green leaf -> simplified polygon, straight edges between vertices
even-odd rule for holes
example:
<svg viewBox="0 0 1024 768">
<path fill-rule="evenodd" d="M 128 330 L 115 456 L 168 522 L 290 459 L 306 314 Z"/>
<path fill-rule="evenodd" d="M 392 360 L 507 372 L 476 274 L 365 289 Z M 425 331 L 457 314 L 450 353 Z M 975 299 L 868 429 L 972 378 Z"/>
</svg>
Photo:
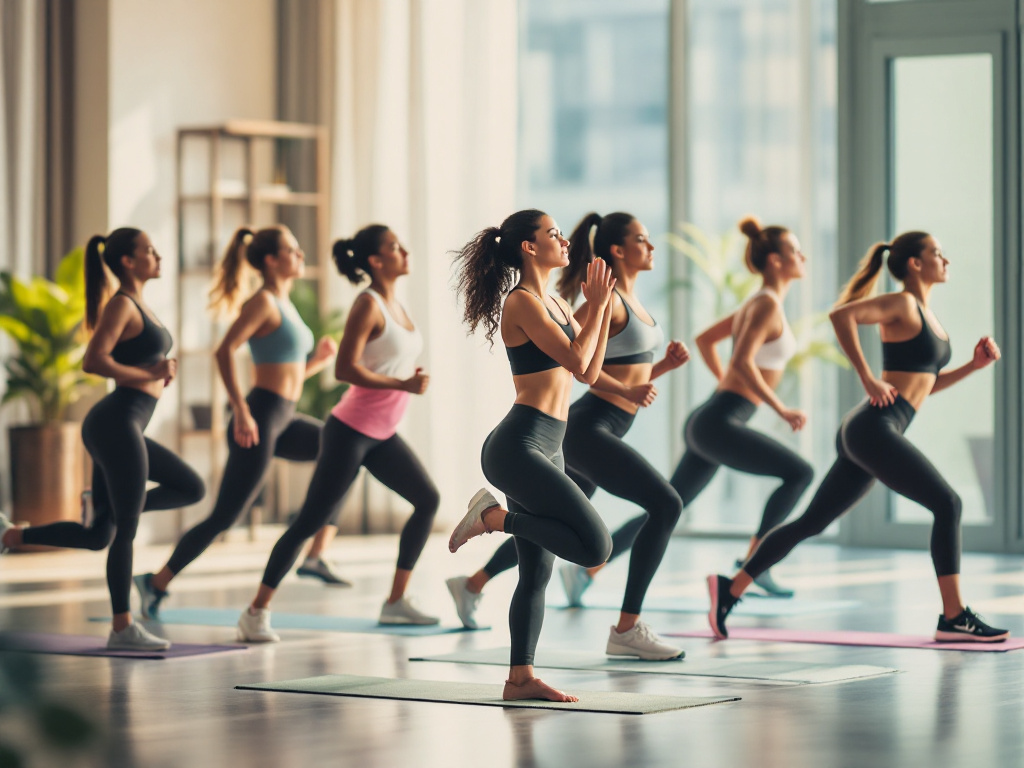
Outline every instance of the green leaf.
<svg viewBox="0 0 1024 768">
<path fill-rule="evenodd" d="M 62 288 L 72 297 L 80 294 L 84 302 L 84 251 L 83 247 L 77 247 L 64 256 L 58 265 L 55 275 L 55 283 Z"/>
</svg>

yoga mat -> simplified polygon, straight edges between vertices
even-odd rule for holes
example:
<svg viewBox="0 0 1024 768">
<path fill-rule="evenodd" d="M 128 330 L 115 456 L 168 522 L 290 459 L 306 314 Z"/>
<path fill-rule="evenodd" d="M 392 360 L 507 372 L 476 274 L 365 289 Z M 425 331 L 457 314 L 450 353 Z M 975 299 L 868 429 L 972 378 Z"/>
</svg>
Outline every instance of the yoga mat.
<svg viewBox="0 0 1024 768">
<path fill-rule="evenodd" d="M 817 631 L 770 628 L 740 628 L 729 628 L 729 640 L 749 640 L 837 645 L 885 647 L 984 652 L 1005 652 L 1024 648 L 1024 638 L 1010 638 L 1006 641 L 995 643 L 953 642 L 936 642 L 930 637 L 883 633 L 851 631 Z M 664 636 L 698 638 L 714 638 L 710 630 L 685 632 L 662 632 Z"/>
<path fill-rule="evenodd" d="M 733 615 L 757 617 L 772 617 L 793 616 L 827 612 L 837 612 L 852 609 L 859 605 L 859 601 L 839 600 L 813 600 L 793 598 L 784 599 L 776 598 L 744 600 L 733 609 Z M 698 614 L 706 614 L 709 609 L 708 597 L 657 597 L 645 599 L 642 609 L 644 613 L 659 612 Z M 621 594 L 615 595 L 598 594 L 588 599 L 584 597 L 584 608 L 619 611 L 621 606 Z M 564 610 L 570 610 L 563 601 L 551 605 Z"/>
<path fill-rule="evenodd" d="M 833 665 L 787 660 L 753 660 L 711 659 L 660 661 L 645 661 L 627 658 L 615 658 L 567 650 L 542 649 L 535 660 L 535 667 L 595 671 L 640 673 L 685 676 L 714 677 L 801 684 L 829 683 L 895 673 L 895 669 L 865 665 Z M 409 660 L 509 666 L 509 648 L 463 650 L 452 653 L 413 658 Z"/>
<path fill-rule="evenodd" d="M 271 618 L 272 627 L 276 630 L 289 629 L 334 631 L 339 632 L 380 634 L 407 636 L 425 636 L 479 630 L 466 630 L 461 627 L 448 627 L 437 625 L 418 626 L 414 625 L 380 625 L 376 619 L 323 615 L 309 615 L 280 612 L 273 612 Z M 234 608 L 170 608 L 161 610 L 159 623 L 225 627 L 236 627 L 241 611 Z M 91 617 L 89 621 L 109 621 L 109 617 Z"/>
<path fill-rule="evenodd" d="M 148 659 L 162 660 L 172 658 L 192 657 L 206 654 L 248 650 L 246 645 L 221 645 L 174 643 L 167 650 L 111 650 L 106 648 L 106 638 L 94 636 L 23 632 L 12 632 L 4 635 L 8 650 L 47 654 Z"/>
<path fill-rule="evenodd" d="M 349 675 L 326 675 L 316 677 L 267 683 L 236 686 L 236 689 L 435 702 L 486 706 L 565 710 L 577 712 L 602 712 L 620 714 L 648 714 L 690 708 L 731 701 L 738 701 L 740 697 L 684 697 L 604 691 L 578 690 L 567 691 L 579 697 L 580 701 L 573 703 L 559 703 L 539 700 L 505 701 L 501 699 L 502 685 L 407 679 L 395 679 Z"/>
</svg>

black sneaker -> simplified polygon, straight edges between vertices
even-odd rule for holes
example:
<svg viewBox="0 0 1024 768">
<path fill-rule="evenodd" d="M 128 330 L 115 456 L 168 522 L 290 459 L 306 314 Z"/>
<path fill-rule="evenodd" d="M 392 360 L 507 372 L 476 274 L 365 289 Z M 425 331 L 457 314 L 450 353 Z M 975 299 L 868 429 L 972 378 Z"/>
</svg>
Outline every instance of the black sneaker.
<svg viewBox="0 0 1024 768">
<path fill-rule="evenodd" d="M 159 620 L 159 611 L 161 602 L 168 596 L 168 592 L 158 590 L 152 585 L 153 573 L 146 573 L 133 576 L 133 582 L 137 589 L 140 597 L 140 612 L 143 618 L 153 620 Z"/>
<path fill-rule="evenodd" d="M 955 619 L 950 620 L 940 615 L 934 639 L 939 642 L 1002 642 L 1009 638 L 1010 634 L 1008 630 L 995 628 L 988 625 L 967 606 Z"/>
<path fill-rule="evenodd" d="M 728 639 L 728 632 L 725 625 L 725 621 L 732 608 L 741 600 L 731 595 L 730 590 L 733 581 L 725 576 L 711 574 L 707 578 L 710 600 L 710 609 L 708 615 L 709 624 L 716 638 L 721 639 Z"/>
</svg>

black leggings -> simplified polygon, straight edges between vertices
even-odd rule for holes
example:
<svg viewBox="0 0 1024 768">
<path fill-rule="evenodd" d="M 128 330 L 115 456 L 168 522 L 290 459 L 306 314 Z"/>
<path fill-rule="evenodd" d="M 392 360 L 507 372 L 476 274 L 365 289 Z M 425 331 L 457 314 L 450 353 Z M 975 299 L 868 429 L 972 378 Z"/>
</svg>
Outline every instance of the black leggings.
<svg viewBox="0 0 1024 768">
<path fill-rule="evenodd" d="M 313 462 L 318 455 L 322 422 L 303 415 L 295 416 L 296 403 L 265 389 L 254 388 L 245 399 L 258 428 L 259 444 L 245 449 L 235 442 L 233 432 L 233 418 L 227 429 L 228 456 L 216 502 L 209 516 L 184 534 L 166 564 L 171 572 L 177 574 L 207 549 L 217 536 L 229 529 L 254 502 L 269 473 L 274 457 L 303 462 Z"/>
<path fill-rule="evenodd" d="M 83 441 L 94 462 L 92 486 L 95 515 L 89 528 L 77 523 L 63 522 L 26 529 L 23 534 L 24 543 L 83 549 L 100 550 L 109 545 L 107 564 L 107 578 L 113 613 L 120 614 L 130 611 L 130 593 L 134 539 L 141 513 L 145 511 L 172 509 L 188 506 L 201 500 L 205 493 L 204 483 L 198 474 L 175 454 L 142 434 L 153 413 L 158 400 L 143 392 L 129 387 L 119 387 L 96 404 L 87 414 L 82 427 Z M 147 480 L 158 485 L 147 492 Z"/>
<path fill-rule="evenodd" d="M 778 478 L 783 482 L 771 495 L 766 503 L 757 536 L 759 540 L 787 517 L 813 479 L 813 468 L 809 463 L 789 448 L 746 425 L 756 410 L 755 404 L 733 391 L 715 391 L 710 399 L 691 413 L 684 428 L 686 450 L 670 481 L 686 507 L 702 492 L 722 465 L 748 474 Z"/>
<path fill-rule="evenodd" d="M 590 500 L 599 486 L 614 495 L 641 506 L 645 513 L 627 522 L 612 537 L 612 548 L 609 561 L 633 546 L 622 609 L 624 613 L 639 614 L 649 585 L 661 562 L 669 540 L 682 511 L 682 502 L 676 492 L 641 454 L 622 440 L 632 424 L 634 415 L 588 392 L 570 406 L 563 446 L 567 474 Z M 483 570 L 491 577 L 515 566 L 518 561 L 514 539 L 502 543 Z"/>
<path fill-rule="evenodd" d="M 365 466 L 370 473 L 386 486 L 414 505 L 414 511 L 400 534 L 397 569 L 412 570 L 428 538 L 439 503 L 439 494 L 423 466 L 407 444 L 396 434 L 384 440 L 372 438 L 353 429 L 331 415 L 323 426 L 319 458 L 300 513 L 274 546 L 268 561 L 262 581 L 264 585 L 276 589 L 297 558 L 304 541 L 313 535 L 329 520 L 335 517 L 361 466 Z"/>
<path fill-rule="evenodd" d="M 961 499 L 923 454 L 905 438 L 904 434 L 915 414 L 913 407 L 900 396 L 895 403 L 883 408 L 872 407 L 866 400 L 846 415 L 837 434 L 838 457 L 817 490 L 803 515 L 790 523 L 772 530 L 762 541 L 743 569 L 752 576 L 757 576 L 781 560 L 800 542 L 820 533 L 861 499 L 877 480 L 901 495 L 927 508 L 934 516 L 930 546 L 935 572 L 939 577 L 959 573 L 961 544 L 960 533 Z"/>
<path fill-rule="evenodd" d="M 516 404 L 485 440 L 482 450 L 482 466 L 486 479 L 506 495 L 508 512 L 504 522 L 504 531 L 513 535 L 518 558 L 520 578 L 510 605 L 511 666 L 532 665 L 543 621 L 545 589 L 550 578 L 554 555 L 589 568 L 605 562 L 611 551 L 611 541 L 606 527 L 582 490 L 565 474 L 561 445 L 567 424 L 530 406 Z"/>
</svg>

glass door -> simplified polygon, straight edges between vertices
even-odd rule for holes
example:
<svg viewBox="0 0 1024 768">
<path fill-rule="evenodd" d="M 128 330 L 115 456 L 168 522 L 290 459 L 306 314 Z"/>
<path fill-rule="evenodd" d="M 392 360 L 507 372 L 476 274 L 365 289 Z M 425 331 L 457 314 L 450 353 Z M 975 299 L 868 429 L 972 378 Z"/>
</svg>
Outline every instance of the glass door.
<svg viewBox="0 0 1024 768">
<path fill-rule="evenodd" d="M 850 169 L 859 179 L 851 199 L 851 224 L 846 230 L 854 259 L 871 243 L 910 230 L 924 230 L 937 237 L 950 261 L 950 281 L 934 289 L 929 304 L 950 336 L 954 354 L 949 370 L 970 361 L 975 343 L 983 336 L 993 336 L 1004 350 L 1004 359 L 929 399 L 914 420 L 907 437 L 924 452 L 963 499 L 963 548 L 992 551 L 1014 550 L 1020 540 L 1020 348 L 1018 228 L 1016 82 L 1008 51 L 1016 52 L 1015 3 L 984 2 L 942 3 L 946 9 L 961 5 L 964 15 L 935 13 L 934 2 L 862 4 L 854 50 L 862 55 L 853 75 L 861 102 L 855 128 L 868 134 L 849 143 L 860 165 Z M 877 489 L 845 526 L 844 540 L 867 545 L 927 547 L 932 518 L 927 510 L 887 490 Z M 967 5 L 990 12 L 984 23 L 967 23 Z M 874 353 L 878 370 L 879 335 L 872 329 L 862 340 Z M 855 386 L 846 388 L 848 402 L 864 396 Z"/>
</svg>

